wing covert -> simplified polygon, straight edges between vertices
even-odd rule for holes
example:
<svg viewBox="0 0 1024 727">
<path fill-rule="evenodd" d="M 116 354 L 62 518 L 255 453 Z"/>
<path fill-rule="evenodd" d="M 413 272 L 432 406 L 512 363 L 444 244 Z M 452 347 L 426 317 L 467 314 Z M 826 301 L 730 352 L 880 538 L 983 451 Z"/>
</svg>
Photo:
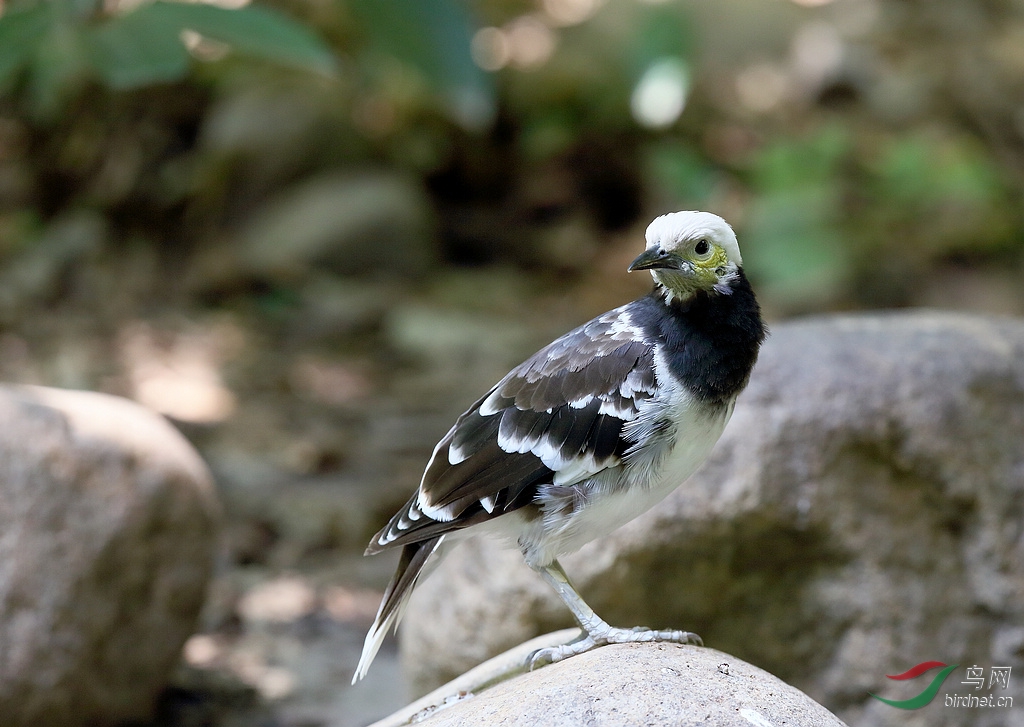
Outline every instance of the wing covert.
<svg viewBox="0 0 1024 727">
<path fill-rule="evenodd" d="M 540 484 L 570 486 L 619 463 L 626 446 L 621 437 L 623 425 L 637 417 L 640 404 L 653 395 L 656 384 L 653 346 L 646 341 L 642 330 L 630 322 L 628 305 L 601 316 L 555 340 L 512 371 L 462 415 L 437 446 L 422 478 L 419 491 L 373 541 L 381 547 L 413 542 L 509 512 L 530 502 Z"/>
</svg>

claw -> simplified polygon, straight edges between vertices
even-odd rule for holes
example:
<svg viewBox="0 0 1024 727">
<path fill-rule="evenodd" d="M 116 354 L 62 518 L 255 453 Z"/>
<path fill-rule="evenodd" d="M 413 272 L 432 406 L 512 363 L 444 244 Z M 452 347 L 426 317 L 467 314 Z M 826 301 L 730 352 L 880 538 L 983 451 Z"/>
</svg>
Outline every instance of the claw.
<svg viewBox="0 0 1024 727">
<path fill-rule="evenodd" d="M 552 652 L 558 648 L 556 647 L 537 649 L 530 653 L 527 658 L 527 670 L 531 671 L 555 662 Z"/>
<path fill-rule="evenodd" d="M 704 646 L 700 636 L 692 632 L 669 630 L 660 631 L 639 627 L 634 627 L 629 629 L 608 627 L 595 633 L 585 634 L 570 643 L 536 650 L 527 657 L 526 666 L 529 671 L 542 667 L 608 644 L 619 643 L 638 643 L 661 642 L 685 644 Z"/>
<path fill-rule="evenodd" d="M 670 630 L 658 631 L 640 627 L 628 629 L 612 627 L 604 621 L 586 604 L 572 585 L 560 564 L 555 560 L 546 565 L 531 565 L 554 589 L 569 608 L 581 629 L 580 637 L 568 644 L 540 649 L 531 653 L 527 659 L 526 665 L 529 670 L 553 663 L 607 644 L 618 643 L 662 642 L 703 645 L 701 638 L 690 632 Z"/>
</svg>

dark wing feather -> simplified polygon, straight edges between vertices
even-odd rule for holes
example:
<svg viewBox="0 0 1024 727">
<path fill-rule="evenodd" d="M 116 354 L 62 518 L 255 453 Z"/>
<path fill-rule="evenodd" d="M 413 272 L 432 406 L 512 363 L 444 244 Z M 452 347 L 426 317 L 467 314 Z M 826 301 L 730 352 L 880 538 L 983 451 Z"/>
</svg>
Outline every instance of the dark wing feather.
<svg viewBox="0 0 1024 727">
<path fill-rule="evenodd" d="M 479 451 L 489 442 L 497 438 L 501 417 L 470 417 L 463 415 L 453 429 L 449 432 L 450 442 L 457 450 L 474 453 Z"/>
<path fill-rule="evenodd" d="M 603 416 L 596 420 L 589 433 L 585 447 L 594 453 L 594 457 L 598 460 L 609 458 L 617 452 L 620 446 L 620 436 L 622 425 L 614 416 Z"/>
<path fill-rule="evenodd" d="M 507 453 L 498 446 L 497 439 L 489 442 L 471 457 L 457 464 L 437 470 L 436 478 L 430 482 L 437 499 L 431 501 L 432 507 L 449 510 L 457 517 L 461 515 L 472 505 L 478 503 L 481 498 L 495 495 L 504 490 L 515 491 L 530 484 L 551 479 L 552 472 L 535 457 L 528 454 L 520 455 Z M 482 488 L 481 483 L 486 483 L 486 489 Z"/>
<path fill-rule="evenodd" d="M 655 384 L 653 346 L 645 340 L 643 330 L 631 323 L 628 305 L 597 318 L 554 341 L 511 372 L 461 416 L 435 449 L 417 493 L 375 538 L 367 552 L 430 538 L 442 533 L 475 524 L 527 505 L 542 484 L 572 485 L 620 462 L 625 446 L 620 436 L 625 423 L 636 417 L 639 403 L 653 395 Z"/>
<path fill-rule="evenodd" d="M 600 418 L 610 418 L 599 414 L 601 403 L 600 399 L 595 398 L 584 407 L 580 408 L 561 407 L 556 410 L 562 419 L 557 429 L 549 428 L 549 435 L 551 439 L 551 444 L 564 453 L 585 455 L 594 453 L 586 447 L 591 430 Z M 615 417 L 609 417 L 617 422 L 620 429 L 623 422 Z"/>
</svg>

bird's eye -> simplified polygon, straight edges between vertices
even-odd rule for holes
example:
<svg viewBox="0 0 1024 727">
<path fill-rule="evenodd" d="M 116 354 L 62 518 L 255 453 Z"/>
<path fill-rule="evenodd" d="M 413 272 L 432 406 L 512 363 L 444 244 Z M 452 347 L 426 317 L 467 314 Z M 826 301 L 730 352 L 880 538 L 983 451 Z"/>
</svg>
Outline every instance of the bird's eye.
<svg viewBox="0 0 1024 727">
<path fill-rule="evenodd" d="M 696 243 L 694 247 L 694 251 L 698 256 L 702 256 L 706 255 L 710 250 L 710 246 L 706 239 L 701 239 Z"/>
</svg>

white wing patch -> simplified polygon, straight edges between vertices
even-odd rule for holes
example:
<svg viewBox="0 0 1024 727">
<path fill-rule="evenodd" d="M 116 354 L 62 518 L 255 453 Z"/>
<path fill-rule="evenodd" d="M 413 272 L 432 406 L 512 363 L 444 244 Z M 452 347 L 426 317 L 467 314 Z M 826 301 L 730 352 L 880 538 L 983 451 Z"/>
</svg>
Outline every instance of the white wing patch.
<svg viewBox="0 0 1024 727">
<path fill-rule="evenodd" d="M 524 436 L 518 436 L 517 432 L 508 427 L 499 427 L 497 443 L 502 450 L 508 453 L 512 453 L 523 454 L 528 452 L 532 452 L 534 447 L 538 445 L 540 441 L 540 437 Z"/>
<path fill-rule="evenodd" d="M 618 463 L 618 458 L 611 458 L 598 461 L 592 455 L 588 454 L 565 460 L 559 459 L 554 464 L 558 466 L 548 466 L 556 472 L 552 485 L 567 486 L 577 483 L 589 478 L 613 465 Z"/>
<path fill-rule="evenodd" d="M 375 543 L 381 547 L 385 547 L 413 527 L 416 522 L 422 519 L 425 515 L 420 506 L 419 498 L 416 500 L 412 501 L 393 524 L 393 526 L 381 531 Z"/>
<path fill-rule="evenodd" d="M 428 502 L 424 494 L 423 479 L 418 489 L 416 497 L 410 504 L 407 511 L 399 520 L 396 527 L 389 530 L 387 543 L 395 540 L 405 530 L 402 526 L 406 520 L 419 520 L 419 516 L 411 516 L 414 511 L 433 520 L 443 522 L 450 522 L 455 518 L 455 514 L 451 507 L 437 507 Z M 424 474 L 430 469 L 442 450 L 448 449 L 448 458 L 451 463 L 453 455 L 454 446 L 449 445 L 454 431 L 454 427 L 435 447 Z M 381 541 L 381 545 L 388 544 Z M 384 536 L 380 539 L 384 541 Z"/>
<path fill-rule="evenodd" d="M 610 331 L 611 337 L 618 340 L 628 340 L 632 339 L 641 340 L 645 337 L 642 330 L 633 323 L 632 318 L 628 310 L 628 303 L 607 313 L 599 317 L 597 320 L 611 320 Z"/>
<path fill-rule="evenodd" d="M 628 398 L 632 398 L 638 393 L 647 391 L 644 382 L 644 373 L 638 370 L 632 370 L 625 378 L 620 387 L 620 392 L 623 397 Z"/>
<path fill-rule="evenodd" d="M 499 393 L 500 385 L 483 401 L 478 409 L 479 414 L 483 416 L 490 416 L 499 412 L 503 409 L 502 401 L 503 397 Z"/>
<path fill-rule="evenodd" d="M 635 418 L 636 414 L 631 400 L 627 399 L 602 401 L 599 410 L 599 415 L 609 415 L 627 422 Z"/>
<path fill-rule="evenodd" d="M 447 458 L 449 463 L 454 466 L 466 460 L 470 456 L 470 452 L 464 451 L 453 443 L 448 446 L 448 454 Z"/>
</svg>

